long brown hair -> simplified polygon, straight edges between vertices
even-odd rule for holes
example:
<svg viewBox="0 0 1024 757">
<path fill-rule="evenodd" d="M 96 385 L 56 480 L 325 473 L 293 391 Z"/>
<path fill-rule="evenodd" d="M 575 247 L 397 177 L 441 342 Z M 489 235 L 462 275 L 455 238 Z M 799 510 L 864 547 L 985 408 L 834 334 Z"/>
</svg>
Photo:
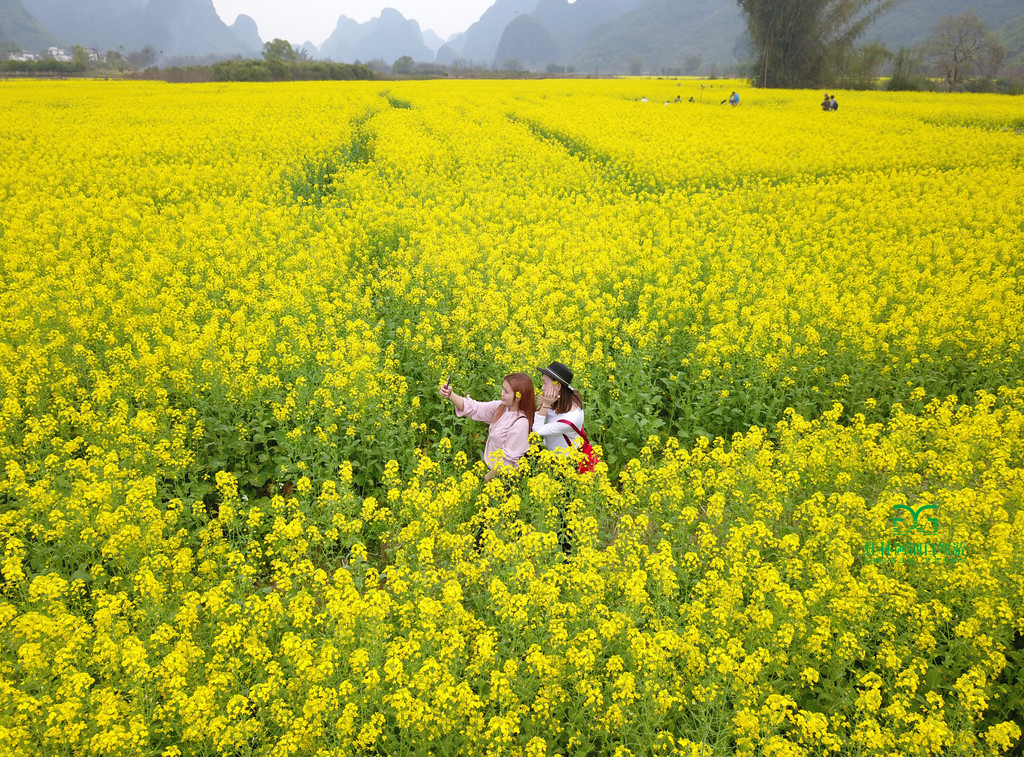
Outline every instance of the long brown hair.
<svg viewBox="0 0 1024 757">
<path fill-rule="evenodd" d="M 509 386 L 519 397 L 519 411 L 523 413 L 532 427 L 532 420 L 536 412 L 535 390 L 531 377 L 525 373 L 513 373 L 505 376 L 502 383 L 508 382 Z M 493 418 L 492 423 L 497 421 L 507 410 L 503 404 Z"/>
</svg>

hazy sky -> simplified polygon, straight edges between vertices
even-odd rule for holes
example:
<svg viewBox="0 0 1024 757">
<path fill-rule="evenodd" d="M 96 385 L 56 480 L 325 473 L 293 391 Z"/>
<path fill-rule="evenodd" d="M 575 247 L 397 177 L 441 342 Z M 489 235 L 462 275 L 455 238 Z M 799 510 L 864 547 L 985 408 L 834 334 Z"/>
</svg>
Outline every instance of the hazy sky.
<svg viewBox="0 0 1024 757">
<path fill-rule="evenodd" d="M 495 0 L 458 0 L 452 3 L 440 0 L 336 0 L 213 0 L 217 13 L 226 24 L 232 25 L 239 14 L 245 14 L 256 20 L 260 36 L 265 42 L 279 37 L 297 45 L 309 41 L 320 46 L 334 30 L 339 16 L 343 15 L 363 23 L 379 15 L 384 7 L 394 7 L 407 18 L 415 19 L 423 30 L 431 29 L 445 40 L 453 33 L 463 31 L 478 19 Z"/>
</svg>

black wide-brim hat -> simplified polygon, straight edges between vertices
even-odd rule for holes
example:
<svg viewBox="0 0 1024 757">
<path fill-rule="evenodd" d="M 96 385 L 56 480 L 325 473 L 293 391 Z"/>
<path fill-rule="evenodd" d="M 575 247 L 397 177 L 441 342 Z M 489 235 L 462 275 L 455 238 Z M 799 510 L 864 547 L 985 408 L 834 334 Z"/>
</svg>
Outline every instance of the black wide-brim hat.
<svg viewBox="0 0 1024 757">
<path fill-rule="evenodd" d="M 571 385 L 574 374 L 569 368 L 562 363 L 557 361 L 552 361 L 547 368 L 541 367 L 537 367 L 540 372 L 548 376 L 553 380 L 572 388 Z"/>
</svg>

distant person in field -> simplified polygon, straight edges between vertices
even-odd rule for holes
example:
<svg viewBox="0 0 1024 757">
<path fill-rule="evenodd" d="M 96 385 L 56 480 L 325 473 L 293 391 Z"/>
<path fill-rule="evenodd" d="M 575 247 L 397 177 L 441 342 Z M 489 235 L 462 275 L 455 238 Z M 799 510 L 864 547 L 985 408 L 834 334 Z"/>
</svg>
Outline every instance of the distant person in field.
<svg viewBox="0 0 1024 757">
<path fill-rule="evenodd" d="M 553 361 L 545 368 L 538 368 L 542 375 L 542 390 L 538 400 L 532 426 L 532 431 L 542 437 L 548 450 L 568 454 L 570 448 L 576 447 L 584 424 L 584 413 L 582 399 L 579 393 L 571 384 L 574 374 L 568 367 L 557 361 Z"/>
<path fill-rule="evenodd" d="M 739 103 L 739 98 L 738 94 L 734 90 L 731 94 L 729 98 L 729 104 L 732 106 L 737 106 Z"/>
<path fill-rule="evenodd" d="M 838 108 L 838 104 L 836 100 L 834 95 L 832 95 L 830 100 L 830 104 L 829 111 L 836 111 Z"/>
<path fill-rule="evenodd" d="M 826 112 L 831 110 L 831 102 L 829 94 L 826 92 L 824 96 L 824 99 L 821 104 L 821 109 Z"/>
<path fill-rule="evenodd" d="M 531 378 L 525 373 L 511 373 L 504 378 L 502 384 L 501 399 L 487 402 L 479 402 L 468 396 L 463 397 L 453 392 L 450 382 L 440 386 L 439 395 L 455 405 L 457 417 L 466 417 L 489 424 L 489 431 L 484 451 L 484 459 L 490 469 L 484 480 L 490 481 L 501 467 L 516 468 L 521 457 L 529 450 L 529 435 L 536 411 L 534 386 Z"/>
</svg>

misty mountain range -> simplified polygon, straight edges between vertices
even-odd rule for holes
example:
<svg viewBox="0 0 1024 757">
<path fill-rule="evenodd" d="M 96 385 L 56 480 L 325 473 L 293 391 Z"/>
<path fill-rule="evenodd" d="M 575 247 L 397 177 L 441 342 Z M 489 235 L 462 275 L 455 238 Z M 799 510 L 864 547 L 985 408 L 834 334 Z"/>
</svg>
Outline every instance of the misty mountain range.
<svg viewBox="0 0 1024 757">
<path fill-rule="evenodd" d="M 318 46 L 309 41 L 288 40 L 306 49 L 310 57 L 345 62 L 380 60 L 390 63 L 405 55 L 418 62 L 464 63 L 499 68 L 514 62 L 521 67 L 540 71 L 549 64 L 574 65 L 582 72 L 624 72 L 638 59 L 646 71 L 657 72 L 664 67 L 727 66 L 750 58 L 745 27 L 736 0 L 545 0 L 496 0 L 471 27 L 445 41 L 394 9 L 384 9 L 378 17 L 362 24 L 341 15 L 334 30 L 325 29 L 325 41 Z M 53 45 L 81 45 L 101 50 L 154 48 L 161 64 L 213 58 L 260 57 L 264 40 L 253 18 L 241 14 L 229 25 L 217 15 L 212 0 L 0 0 L 0 43 L 14 43 L 31 52 Z M 1020 0 L 915 0 L 907 0 L 882 16 L 862 40 L 883 42 L 892 50 L 926 40 L 937 18 L 974 9 L 990 29 L 1018 27 L 1024 18 Z"/>
</svg>

